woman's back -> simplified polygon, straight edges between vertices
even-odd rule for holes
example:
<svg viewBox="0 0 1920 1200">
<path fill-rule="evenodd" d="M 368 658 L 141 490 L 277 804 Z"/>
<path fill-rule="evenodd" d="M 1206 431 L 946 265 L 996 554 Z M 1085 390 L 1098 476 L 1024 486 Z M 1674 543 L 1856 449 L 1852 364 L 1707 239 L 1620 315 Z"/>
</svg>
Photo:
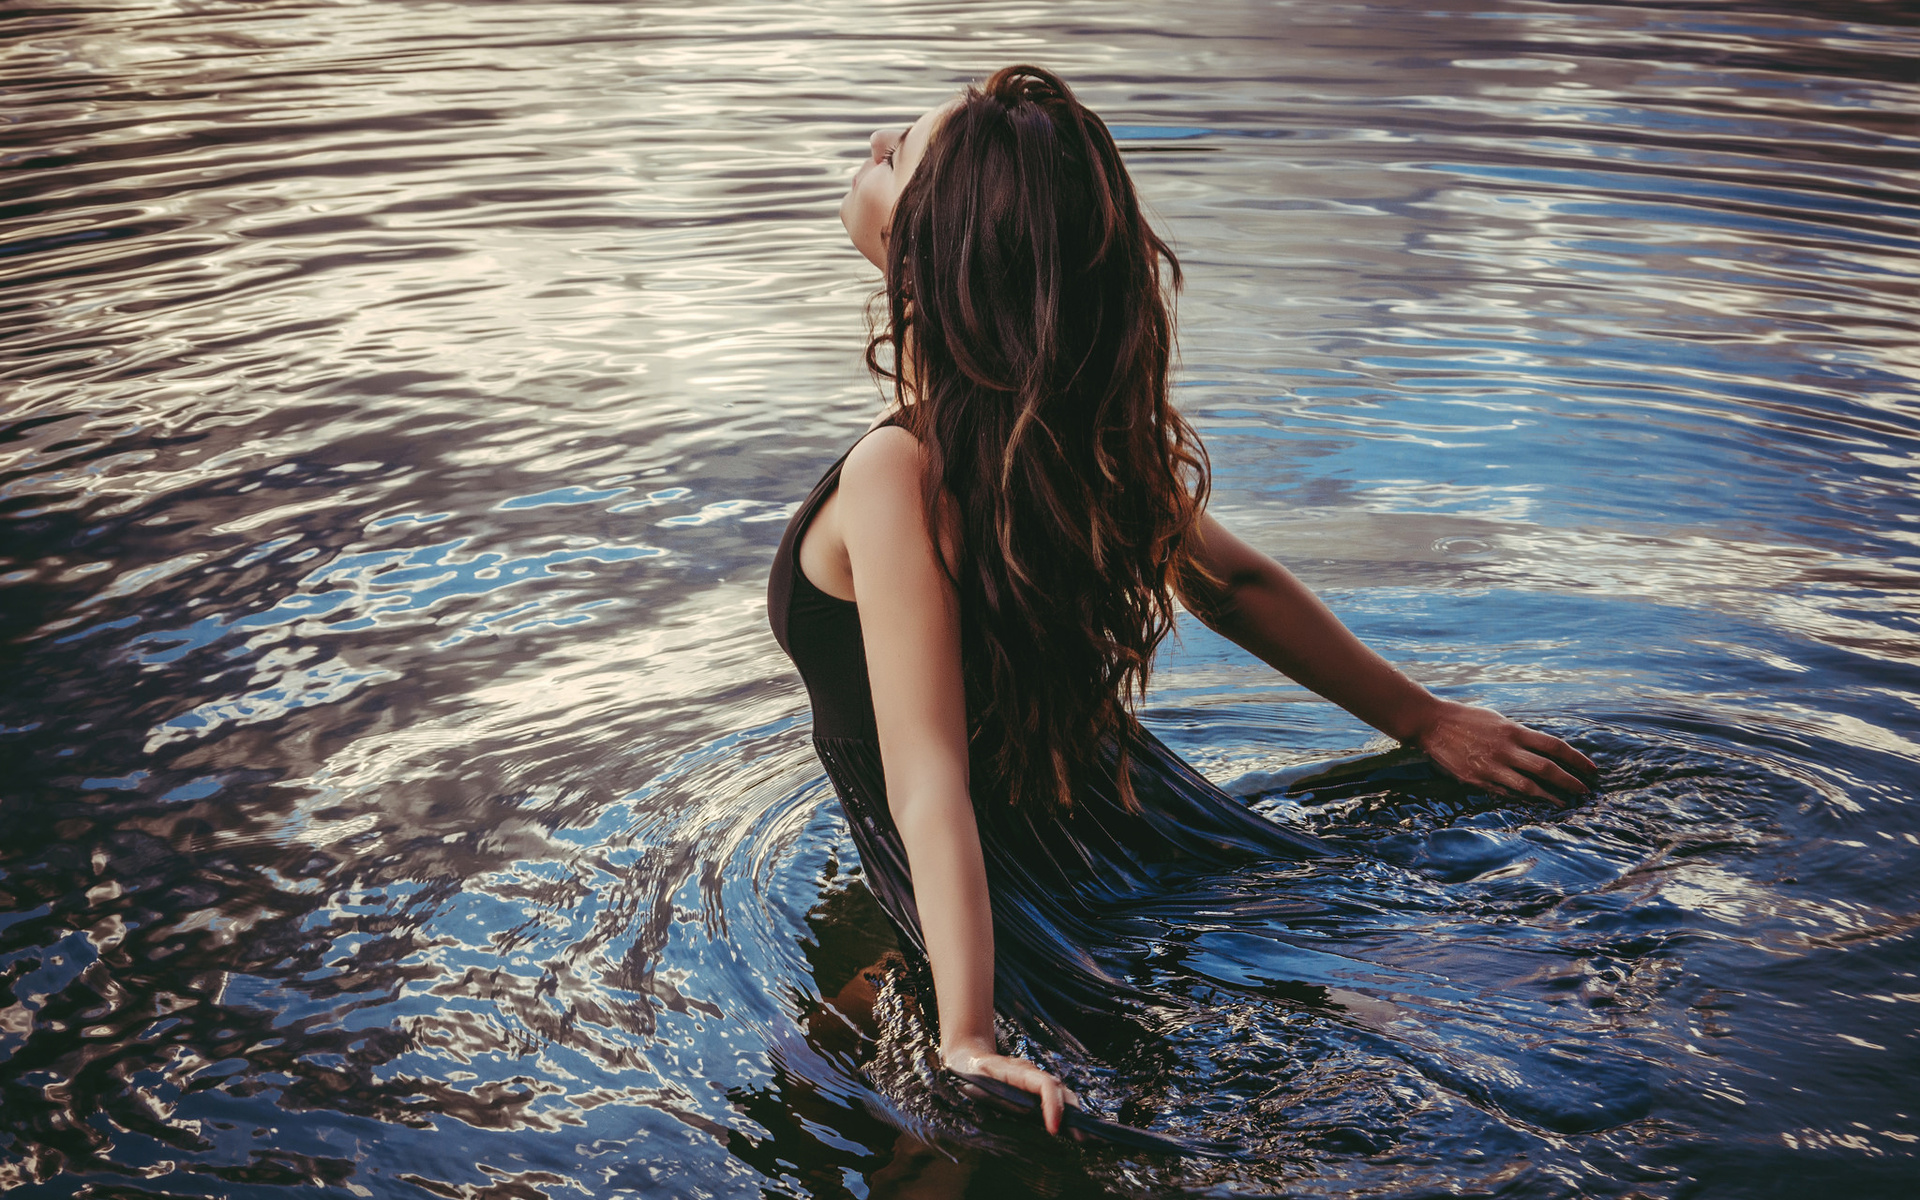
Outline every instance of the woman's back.
<svg viewBox="0 0 1920 1200">
<path fill-rule="evenodd" d="M 1045 1045 L 1078 1046 L 1091 1018 L 1100 1021 L 1154 999 L 1125 982 L 1127 963 L 1097 960 L 1085 948 L 1117 942 L 1096 927 L 1173 877 L 1255 859 L 1324 854 L 1321 844 L 1249 813 L 1148 734 L 1136 744 L 1128 770 L 1138 809 L 1123 804 L 1111 749 L 1099 759 L 1105 769 L 1084 780 L 1070 809 L 1013 804 L 1002 781 L 976 775 L 970 790 L 988 876 L 994 927 L 996 1008 Z M 915 954 L 924 955 L 925 945 L 904 847 L 890 812 L 857 597 L 838 597 L 816 585 L 802 563 L 845 557 L 833 531 L 815 525 L 826 505 L 846 503 L 839 486 L 849 455 L 834 463 L 791 518 L 770 572 L 767 610 L 773 632 L 800 672 L 812 704 L 815 745 L 844 810 L 871 890 Z"/>
</svg>

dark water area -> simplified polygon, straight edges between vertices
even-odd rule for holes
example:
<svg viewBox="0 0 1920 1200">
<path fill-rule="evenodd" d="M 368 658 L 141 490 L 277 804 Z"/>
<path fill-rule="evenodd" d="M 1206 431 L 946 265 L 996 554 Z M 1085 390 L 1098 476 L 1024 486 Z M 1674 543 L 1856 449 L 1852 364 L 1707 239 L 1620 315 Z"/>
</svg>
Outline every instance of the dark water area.
<svg viewBox="0 0 1920 1200">
<path fill-rule="evenodd" d="M 1920 374 L 1914 280 L 1920 268 L 1920 11 L 1905 2 L 940 3 L 10 3 L 0 24 L 0 1182 L 25 1196 L 766 1197 L 1179 1195 L 1613 1197 L 1909 1196 L 1920 1186 Z M 875 1070 L 877 1040 L 840 999 L 892 942 L 810 745 L 803 690 L 766 628 L 763 582 L 785 516 L 879 405 L 858 360 L 875 274 L 845 245 L 834 211 L 871 128 L 906 122 L 962 81 L 1022 59 L 1055 67 L 1108 119 L 1186 268 L 1179 395 L 1214 455 L 1221 519 L 1303 575 L 1365 639 L 1442 694 L 1493 705 L 1572 739 L 1604 767 L 1603 793 L 1565 814 L 1493 803 L 1401 768 L 1312 774 L 1384 742 L 1189 621 L 1162 657 L 1147 724 L 1259 812 L 1340 842 L 1347 857 L 1211 876 L 1110 915 L 1138 982 L 1192 1004 L 1150 1046 L 1060 1069 L 1103 1116 L 1241 1147 L 1238 1160 L 1185 1160 L 1060 1144 L 1022 1126 L 934 1129 Z"/>
</svg>

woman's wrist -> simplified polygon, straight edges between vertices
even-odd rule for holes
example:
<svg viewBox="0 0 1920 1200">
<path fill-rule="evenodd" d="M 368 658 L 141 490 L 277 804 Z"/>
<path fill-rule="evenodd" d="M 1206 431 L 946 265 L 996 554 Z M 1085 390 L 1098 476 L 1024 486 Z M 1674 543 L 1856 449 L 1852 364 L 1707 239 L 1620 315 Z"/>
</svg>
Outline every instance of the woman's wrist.
<svg viewBox="0 0 1920 1200">
<path fill-rule="evenodd" d="M 1396 708 L 1389 721 L 1380 726 L 1383 732 L 1406 745 L 1419 748 L 1424 740 L 1439 724 L 1449 703 L 1409 679 L 1407 683 L 1412 693 Z"/>
<path fill-rule="evenodd" d="M 997 1055 L 997 1046 L 993 1038 L 975 1035 L 943 1040 L 940 1050 L 940 1056 L 944 1065 L 964 1069 L 975 1059 Z"/>
</svg>

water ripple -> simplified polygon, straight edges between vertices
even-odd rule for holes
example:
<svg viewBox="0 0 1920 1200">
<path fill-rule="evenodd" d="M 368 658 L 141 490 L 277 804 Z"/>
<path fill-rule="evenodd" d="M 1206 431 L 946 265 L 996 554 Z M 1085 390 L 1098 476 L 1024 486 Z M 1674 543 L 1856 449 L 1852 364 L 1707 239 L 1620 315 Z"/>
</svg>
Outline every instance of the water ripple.
<svg viewBox="0 0 1920 1200">
<path fill-rule="evenodd" d="M 0 320 L 0 767 L 0 1184 L 35 1194 L 665 1195 L 1770 1195 L 1810 1180 L 1863 1195 L 1904 1195 L 1920 1137 L 1911 1109 L 1920 743 L 1920 358 L 1913 353 L 1919 25 L 1895 4 L 1298 4 L 576 3 L 224 5 L 128 0 L 90 9 L 26 0 L 4 22 Z M 1438 690 L 1526 715 L 1587 748 L 1606 772 L 1599 799 L 1559 815 L 1492 804 L 1372 748 L 1371 733 L 1186 622 L 1146 715 L 1165 739 L 1268 815 L 1338 840 L 1348 857 L 1205 877 L 1101 918 L 1140 981 L 1187 1001 L 1186 1018 L 1064 1070 L 1090 1103 L 1126 1122 L 1240 1143 L 1244 1162 L 1185 1163 L 1086 1150 L 928 1109 L 900 1064 L 914 1033 L 863 974 L 893 943 L 807 741 L 804 694 L 764 629 L 765 562 L 795 501 L 872 413 L 861 313 L 876 280 L 842 240 L 834 209 L 871 128 L 908 119 L 965 79 L 1017 59 L 1056 66 L 1104 113 L 1187 269 L 1179 398 L 1209 439 L 1221 517 L 1295 567 L 1371 642 Z"/>
</svg>

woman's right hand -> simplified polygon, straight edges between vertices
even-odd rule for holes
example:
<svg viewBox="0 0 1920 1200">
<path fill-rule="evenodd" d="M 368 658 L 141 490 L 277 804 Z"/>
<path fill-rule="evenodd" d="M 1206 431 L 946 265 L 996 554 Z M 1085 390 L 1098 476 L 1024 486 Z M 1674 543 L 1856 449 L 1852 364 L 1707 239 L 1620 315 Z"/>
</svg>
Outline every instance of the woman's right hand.
<svg viewBox="0 0 1920 1200">
<path fill-rule="evenodd" d="M 1469 786 L 1483 788 L 1497 796 L 1529 797 L 1565 807 L 1569 798 L 1587 796 L 1598 779 L 1598 768 L 1588 757 L 1559 738 L 1515 722 L 1491 710 L 1451 701 L 1436 700 L 1431 714 L 1410 741 L 1425 753 L 1440 769 Z"/>
<path fill-rule="evenodd" d="M 1039 1096 L 1043 1123 L 1049 1134 L 1059 1134 L 1065 1104 L 1080 1108 L 1080 1097 L 1054 1076 L 1027 1060 L 998 1054 L 989 1046 L 964 1045 L 943 1051 L 942 1057 L 947 1068 L 960 1072 L 986 1076 Z"/>
</svg>

